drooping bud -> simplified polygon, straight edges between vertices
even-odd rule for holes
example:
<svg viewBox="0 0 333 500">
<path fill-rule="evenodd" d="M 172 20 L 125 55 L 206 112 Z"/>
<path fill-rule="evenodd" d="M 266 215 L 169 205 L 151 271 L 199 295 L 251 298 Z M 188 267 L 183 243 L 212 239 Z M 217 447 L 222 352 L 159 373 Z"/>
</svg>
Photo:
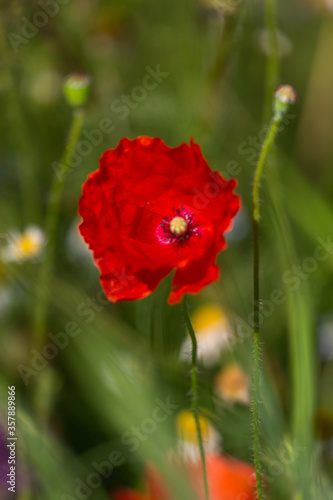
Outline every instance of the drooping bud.
<svg viewBox="0 0 333 500">
<path fill-rule="evenodd" d="M 87 101 L 90 92 L 91 84 L 91 77 L 86 74 L 77 72 L 71 74 L 65 79 L 63 87 L 64 94 L 67 102 L 70 106 L 75 108 L 84 106 Z"/>
<path fill-rule="evenodd" d="M 276 119 L 280 119 L 286 113 L 288 109 L 291 104 L 295 104 L 297 100 L 297 93 L 293 87 L 289 85 L 281 85 L 274 91 L 274 101 L 273 105 L 274 115 Z"/>
</svg>

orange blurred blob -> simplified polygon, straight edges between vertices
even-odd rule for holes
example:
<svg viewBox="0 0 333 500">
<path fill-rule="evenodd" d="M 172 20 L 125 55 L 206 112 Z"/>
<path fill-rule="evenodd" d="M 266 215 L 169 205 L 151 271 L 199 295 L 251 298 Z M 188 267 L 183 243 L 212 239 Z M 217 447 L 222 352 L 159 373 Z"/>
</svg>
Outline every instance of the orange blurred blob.
<svg viewBox="0 0 333 500">
<path fill-rule="evenodd" d="M 211 453 L 206 455 L 206 463 L 208 484 L 210 500 L 256 500 L 256 490 L 255 473 L 254 468 L 250 465 L 230 457 L 225 457 L 218 454 Z M 117 491 L 113 496 L 113 500 L 172 500 L 170 495 L 165 488 L 153 466 L 147 467 L 147 494 L 144 495 L 129 489 L 122 489 Z M 195 492 L 197 500 L 204 500 L 205 498 L 201 464 L 198 462 L 187 466 L 186 471 L 190 484 Z"/>
</svg>

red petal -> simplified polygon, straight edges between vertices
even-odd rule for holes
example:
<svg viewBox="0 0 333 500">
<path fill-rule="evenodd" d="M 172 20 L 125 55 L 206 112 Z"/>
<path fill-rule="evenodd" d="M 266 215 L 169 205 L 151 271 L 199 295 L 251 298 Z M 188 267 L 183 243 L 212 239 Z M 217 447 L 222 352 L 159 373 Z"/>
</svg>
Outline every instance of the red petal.
<svg viewBox="0 0 333 500">
<path fill-rule="evenodd" d="M 196 258 L 189 260 L 185 266 L 177 269 L 172 281 L 172 288 L 167 302 L 171 305 L 181 301 L 185 294 L 197 294 L 202 288 L 211 283 L 216 282 L 219 278 L 220 271 L 215 263 L 217 252 L 213 243 L 206 248 L 204 253 Z M 220 246 L 219 250 L 222 250 L 226 246 L 224 239 Z"/>
</svg>

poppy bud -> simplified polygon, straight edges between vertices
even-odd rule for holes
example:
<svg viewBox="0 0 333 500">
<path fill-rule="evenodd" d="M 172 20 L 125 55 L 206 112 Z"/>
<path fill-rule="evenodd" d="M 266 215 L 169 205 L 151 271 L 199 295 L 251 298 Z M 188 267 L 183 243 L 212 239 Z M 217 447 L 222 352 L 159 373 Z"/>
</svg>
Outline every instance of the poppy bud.
<svg viewBox="0 0 333 500">
<path fill-rule="evenodd" d="M 89 94 L 91 86 L 91 77 L 87 74 L 76 72 L 77 73 L 72 73 L 65 79 L 63 87 L 64 94 L 67 102 L 70 106 L 75 108 L 84 106 L 87 101 Z"/>
<path fill-rule="evenodd" d="M 274 91 L 274 101 L 273 106 L 274 114 L 276 119 L 280 119 L 287 111 L 290 105 L 291 104 L 295 104 L 297 100 L 297 94 L 295 90 L 292 86 L 288 85 L 281 85 Z"/>
</svg>

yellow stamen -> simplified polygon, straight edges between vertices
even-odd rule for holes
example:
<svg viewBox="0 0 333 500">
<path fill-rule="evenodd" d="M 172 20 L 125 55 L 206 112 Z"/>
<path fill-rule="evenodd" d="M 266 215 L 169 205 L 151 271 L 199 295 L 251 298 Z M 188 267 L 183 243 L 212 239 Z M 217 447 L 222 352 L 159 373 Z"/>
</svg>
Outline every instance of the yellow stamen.
<svg viewBox="0 0 333 500">
<path fill-rule="evenodd" d="M 177 216 L 171 220 L 170 225 L 170 230 L 174 235 L 179 236 L 183 235 L 186 233 L 188 225 L 186 221 L 183 217 Z"/>
</svg>

